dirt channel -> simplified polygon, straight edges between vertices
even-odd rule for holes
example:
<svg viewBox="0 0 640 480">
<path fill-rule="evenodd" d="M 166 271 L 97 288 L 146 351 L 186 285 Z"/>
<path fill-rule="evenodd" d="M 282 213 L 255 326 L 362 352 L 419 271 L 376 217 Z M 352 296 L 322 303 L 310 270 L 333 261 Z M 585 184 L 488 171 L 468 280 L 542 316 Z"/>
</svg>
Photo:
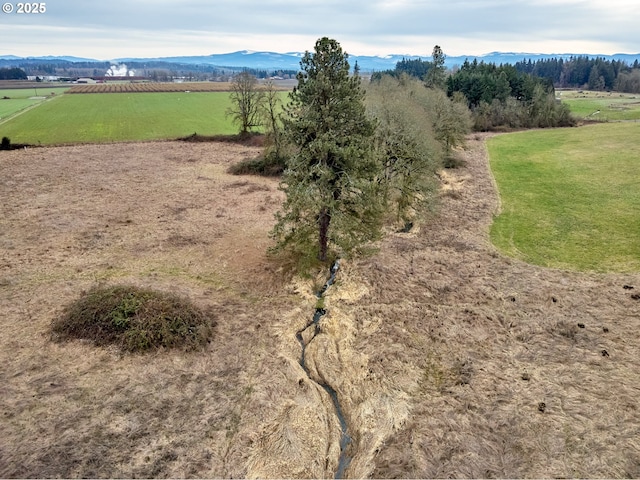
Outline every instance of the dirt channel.
<svg viewBox="0 0 640 480">
<path fill-rule="evenodd" d="M 374 257 L 342 263 L 337 280 L 325 296 L 326 314 L 305 353 L 309 377 L 299 364 L 300 346 L 296 336 L 314 313 L 318 281 L 285 278 L 283 271 L 265 256 L 274 214 L 282 199 L 275 180 L 226 175 L 227 165 L 258 153 L 254 148 L 221 144 L 168 142 L 45 148 L 0 153 L 0 477 L 332 477 L 337 467 L 341 431 L 330 397 L 318 384 L 329 384 L 339 396 L 352 439 L 347 477 L 640 477 L 640 351 L 637 333 L 640 323 L 640 275 L 592 274 L 538 268 L 502 256 L 488 243 L 488 228 L 498 205 L 482 136 L 470 137 L 463 167 L 443 173 L 439 208 L 409 233 L 389 233 Z M 216 309 L 218 324 L 215 338 L 206 351 L 187 354 L 169 351 L 131 356 L 81 342 L 53 343 L 47 334 L 50 321 L 83 290 L 100 283 L 129 283 L 177 292 Z"/>
</svg>

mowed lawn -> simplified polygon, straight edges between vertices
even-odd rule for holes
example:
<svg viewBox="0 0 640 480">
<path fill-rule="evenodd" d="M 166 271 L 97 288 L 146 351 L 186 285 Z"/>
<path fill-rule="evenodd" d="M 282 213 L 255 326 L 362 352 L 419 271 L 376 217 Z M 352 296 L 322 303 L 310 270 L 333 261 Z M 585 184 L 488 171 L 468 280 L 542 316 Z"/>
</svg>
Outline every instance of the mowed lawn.
<svg viewBox="0 0 640 480">
<path fill-rule="evenodd" d="M 578 128 L 530 131 L 493 137 L 488 143 L 491 166 L 497 182 L 501 200 L 501 213 L 496 217 L 491 229 L 491 238 L 494 244 L 505 253 L 530 263 L 551 267 L 602 272 L 640 272 L 640 123 L 614 123 L 592 125 Z"/>
<path fill-rule="evenodd" d="M 13 143 L 39 144 L 94 143 L 177 138 L 195 133 L 206 135 L 237 133 L 238 129 L 225 114 L 226 109 L 231 105 L 228 92 L 183 93 L 130 93 L 61 95 L 0 125 L 0 136 L 8 136 Z"/>
</svg>

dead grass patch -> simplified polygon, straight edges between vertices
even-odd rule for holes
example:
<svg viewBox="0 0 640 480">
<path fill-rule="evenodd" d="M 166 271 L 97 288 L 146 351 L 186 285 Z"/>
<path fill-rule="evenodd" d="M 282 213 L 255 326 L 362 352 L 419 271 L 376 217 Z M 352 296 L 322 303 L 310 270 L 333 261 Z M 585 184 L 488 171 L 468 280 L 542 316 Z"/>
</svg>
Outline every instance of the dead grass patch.
<svg viewBox="0 0 640 480">
<path fill-rule="evenodd" d="M 77 478 L 246 477 L 248 453 L 257 424 L 271 412 L 284 390 L 273 390 L 269 378 L 277 369 L 277 347 L 268 333 L 270 323 L 292 305 L 289 296 L 280 294 L 273 270 L 265 254 L 274 213 L 281 199 L 275 181 L 260 178 L 260 185 L 272 182 L 269 202 L 259 193 L 238 196 L 234 192 L 246 190 L 222 187 L 239 179 L 224 173 L 229 165 L 260 152 L 254 147 L 229 143 L 154 142 L 112 145 L 106 146 L 71 146 L 2 152 L 0 239 L 0 433 L 0 477 L 40 478 L 51 477 Z M 188 298 L 198 310 L 214 312 L 216 323 L 214 340 L 190 352 L 169 348 L 138 355 L 125 355 L 115 346 L 96 348 L 91 341 L 50 342 L 50 322 L 85 291 L 108 285 L 128 285 Z"/>
<path fill-rule="evenodd" d="M 327 394 L 308 380 L 298 363 L 301 348 L 294 334 L 309 321 L 315 306 L 313 279 L 290 284 L 286 268 L 265 258 L 274 214 L 282 199 L 275 178 L 240 179 L 226 173 L 228 166 L 260 153 L 247 145 L 200 142 L 166 142 L 138 144 L 49 148 L 2 152 L 0 239 L 0 447 L 1 477 L 333 477 L 339 433 Z M 335 286 L 327 292 L 318 344 L 307 350 L 314 374 L 331 382 L 339 397 L 353 437 L 353 459 L 346 476 L 422 478 L 467 477 L 638 477 L 640 461 L 638 390 L 640 386 L 640 301 L 632 297 L 640 286 L 640 275 L 587 274 L 534 267 L 500 255 L 489 243 L 488 229 L 498 205 L 481 134 L 471 137 L 462 168 L 449 171 L 460 194 L 442 193 L 439 211 L 421 219 L 409 233 L 389 233 L 372 258 L 342 264 Z M 214 342 L 189 354 L 173 350 L 125 356 L 110 348 L 98 349 L 86 342 L 51 343 L 47 334 L 51 319 L 83 291 L 98 285 L 125 283 L 188 296 L 198 307 L 214 309 L 217 321 Z M 254 183 L 267 186 L 273 191 L 242 194 Z"/>
<path fill-rule="evenodd" d="M 538 268 L 497 255 L 486 234 L 499 203 L 487 166 L 482 134 L 470 139 L 463 167 L 449 172 L 454 178 L 445 178 L 438 215 L 423 224 L 412 248 L 399 248 L 395 237 L 385 239 L 376 257 L 360 262 L 352 269 L 353 281 L 365 283 L 369 293 L 356 305 L 348 307 L 367 335 L 358 335 L 353 348 L 369 357 L 368 368 L 373 378 L 392 378 L 400 372 L 415 372 L 418 388 L 404 390 L 412 396 L 408 423 L 385 441 L 385 445 L 376 455 L 372 477 L 390 478 L 591 477 L 632 477 L 640 462 L 640 447 L 633 434 L 640 424 L 640 413 L 628 406 L 640 385 L 640 347 L 633 332 L 639 327 L 640 308 L 629 295 L 629 287 L 639 282 L 640 275 L 592 274 Z M 451 185 L 460 184 L 455 179 L 464 179 L 459 195 L 450 194 Z"/>
</svg>

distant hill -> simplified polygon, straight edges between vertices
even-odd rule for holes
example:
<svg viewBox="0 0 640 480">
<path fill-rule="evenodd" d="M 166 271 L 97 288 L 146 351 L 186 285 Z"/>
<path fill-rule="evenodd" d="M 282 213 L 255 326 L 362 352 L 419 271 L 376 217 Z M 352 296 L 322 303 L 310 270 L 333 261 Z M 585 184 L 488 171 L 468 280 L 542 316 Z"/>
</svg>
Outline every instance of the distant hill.
<svg viewBox="0 0 640 480">
<path fill-rule="evenodd" d="M 71 56 L 50 56 L 28 57 L 22 57 L 11 55 L 4 55 L 0 57 L 0 61 L 6 60 L 9 61 L 15 60 L 16 61 L 37 61 L 41 62 L 58 61 L 65 61 L 74 63 L 79 62 L 95 62 L 104 63 L 104 61 L 93 59 L 84 58 Z"/>
<path fill-rule="evenodd" d="M 167 57 L 151 59 L 139 58 L 123 58 L 115 60 L 121 62 L 130 61 L 141 62 L 154 60 L 174 63 L 198 65 L 213 65 L 223 67 L 233 67 L 263 69 L 297 69 L 303 53 L 297 52 L 284 53 L 266 52 L 257 52 L 245 50 L 231 53 L 202 56 Z M 449 56 L 444 60 L 448 68 L 462 64 L 466 60 L 472 61 L 476 59 L 480 62 L 502 64 L 513 64 L 524 59 L 533 61 L 552 58 L 567 58 L 580 56 L 597 57 L 604 58 L 608 60 L 620 60 L 632 64 L 636 59 L 640 61 L 640 54 L 593 55 L 589 54 L 550 54 L 494 52 L 481 56 Z M 357 61 L 362 71 L 376 71 L 393 69 L 397 63 L 403 59 L 416 59 L 431 60 L 430 54 L 423 56 L 393 54 L 384 56 L 366 56 L 350 55 L 349 59 L 352 66 Z"/>
<path fill-rule="evenodd" d="M 299 68 L 299 62 L 304 53 L 298 52 L 281 53 L 269 52 L 259 52 L 245 50 L 237 52 L 199 56 L 182 56 L 151 58 L 143 58 L 131 57 L 112 59 L 113 63 L 132 62 L 142 63 L 147 62 L 163 62 L 169 64 L 188 66 L 204 65 L 222 67 L 259 69 L 266 70 L 295 70 Z M 614 60 L 623 61 L 630 64 L 636 60 L 640 61 L 640 54 L 617 54 L 613 55 L 581 54 L 549 54 L 498 52 L 494 52 L 481 56 L 447 56 L 445 62 L 446 66 L 451 67 L 462 64 L 465 60 L 499 64 L 514 64 L 519 61 L 531 59 L 533 61 L 554 58 L 567 58 L 581 56 L 604 58 L 608 60 Z M 363 56 L 351 55 L 349 59 L 352 66 L 357 62 L 362 71 L 380 71 L 394 68 L 396 63 L 404 59 L 416 59 L 431 60 L 430 54 L 422 56 L 394 54 L 383 56 Z M 12 55 L 0 56 L 0 66 L 15 66 L 21 63 L 52 62 L 88 63 L 93 62 L 104 64 L 106 60 L 100 60 L 67 56 L 20 57 Z"/>
</svg>

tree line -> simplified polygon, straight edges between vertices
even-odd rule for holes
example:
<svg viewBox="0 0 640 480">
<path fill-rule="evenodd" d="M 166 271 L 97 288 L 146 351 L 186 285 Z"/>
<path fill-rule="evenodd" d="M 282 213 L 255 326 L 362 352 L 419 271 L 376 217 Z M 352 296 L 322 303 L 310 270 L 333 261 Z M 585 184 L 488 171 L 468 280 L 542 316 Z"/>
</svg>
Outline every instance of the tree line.
<svg viewBox="0 0 640 480">
<path fill-rule="evenodd" d="M 218 81 L 227 81 L 232 77 L 242 71 L 247 71 L 258 78 L 265 79 L 274 76 L 285 78 L 295 78 L 298 70 L 284 69 L 249 69 L 238 67 L 226 67 L 202 64 L 186 64 L 157 60 L 150 60 L 145 62 L 131 61 L 126 63 L 129 69 L 135 71 L 137 75 L 146 77 L 154 81 L 172 81 L 176 78 L 185 78 L 195 81 L 211 80 Z M 109 62 L 55 60 L 44 62 L 40 59 L 0 60 L 0 74 L 5 70 L 10 70 L 12 74 L 21 76 L 1 79 L 26 79 L 28 75 L 42 77 L 46 76 L 79 77 L 86 76 L 103 77 L 111 65 Z"/>
<path fill-rule="evenodd" d="M 640 93 L 640 64 L 637 59 L 632 65 L 620 60 L 610 60 L 600 57 L 590 58 L 586 56 L 575 56 L 568 59 L 556 58 L 533 61 L 531 59 L 518 62 L 514 65 L 517 71 L 548 80 L 558 88 L 585 88 L 591 90 L 612 90 L 630 93 Z"/>
<path fill-rule="evenodd" d="M 516 72 L 547 80 L 556 88 L 582 88 L 602 91 L 609 90 L 631 93 L 640 93 L 640 63 L 637 59 L 632 64 L 619 60 L 608 60 L 602 57 L 593 57 L 578 55 L 567 58 L 555 58 L 535 60 L 527 59 L 517 62 L 513 66 Z M 403 59 L 396 64 L 395 69 L 375 73 L 371 76 L 375 80 L 384 75 L 398 76 L 404 74 L 420 78 L 424 78 L 432 67 L 434 62 L 420 59 Z M 463 69 L 471 63 L 467 60 L 462 66 L 454 68 L 454 74 L 459 68 Z M 508 63 L 495 68 L 509 68 Z M 473 64 L 478 64 L 476 59 Z"/>
<path fill-rule="evenodd" d="M 11 68 L 0 68 L 0 80 L 26 80 L 27 76 L 25 72 L 21 69 L 17 67 Z"/>
<path fill-rule="evenodd" d="M 514 66 L 489 64 L 475 60 L 471 62 L 466 61 L 459 69 L 448 77 L 446 82 L 447 94 L 453 98 L 459 98 L 466 101 L 473 114 L 475 129 L 483 131 L 502 127 L 515 128 L 538 128 L 572 126 L 575 122 L 567 105 L 561 103 L 555 99 L 555 89 L 553 83 L 548 79 L 521 72 Z"/>
<path fill-rule="evenodd" d="M 567 106 L 556 101 L 554 85 L 551 79 L 521 71 L 514 65 L 488 63 L 468 60 L 452 71 L 447 72 L 444 66 L 444 54 L 439 46 L 434 47 L 431 61 L 418 59 L 408 60 L 404 59 L 397 63 L 394 70 L 376 73 L 372 77 L 372 82 L 378 81 L 385 76 L 400 78 L 408 76 L 422 80 L 426 86 L 440 88 L 446 91 L 449 98 L 456 103 L 466 103 L 472 114 L 473 128 L 479 131 L 493 130 L 499 128 L 531 128 L 569 126 L 575 123 Z"/>
</svg>

